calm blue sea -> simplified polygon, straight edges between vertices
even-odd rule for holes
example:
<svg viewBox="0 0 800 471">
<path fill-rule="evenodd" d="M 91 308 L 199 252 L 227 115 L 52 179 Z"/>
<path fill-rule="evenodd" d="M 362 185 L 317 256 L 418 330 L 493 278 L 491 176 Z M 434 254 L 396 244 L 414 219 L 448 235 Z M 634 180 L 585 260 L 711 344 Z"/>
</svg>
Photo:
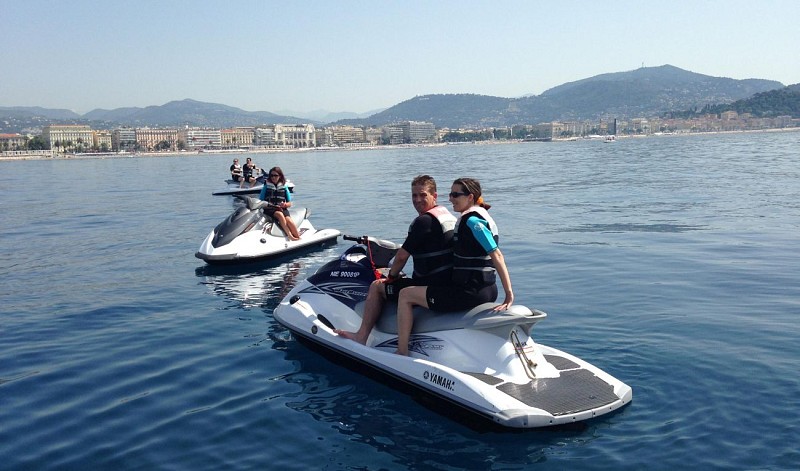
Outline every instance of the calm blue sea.
<svg viewBox="0 0 800 471">
<path fill-rule="evenodd" d="M 800 132 L 626 138 L 610 145 L 599 141 L 450 146 L 430 148 L 255 154 L 254 159 L 262 168 L 279 164 L 296 184 L 295 200 L 311 209 L 314 225 L 401 241 L 414 214 L 409 195 L 410 177 L 423 172 L 437 177 L 442 195 L 456 176 L 479 177 L 498 224 L 518 303 L 545 310 L 550 316 L 535 329 L 537 341 L 583 357 L 633 386 L 633 403 L 615 415 L 569 429 L 519 432 L 488 431 L 443 415 L 413 397 L 331 362 L 297 342 L 271 315 L 282 294 L 346 247 L 345 243 L 268 265 L 223 271 L 209 269 L 193 255 L 208 231 L 232 210 L 231 198 L 210 196 L 223 185 L 231 155 L 216 155 L 1 162 L 0 176 L 0 467 L 7 469 L 142 469 L 207 470 L 232 469 L 480 469 L 798 469 L 800 465 L 800 151 Z"/>
</svg>

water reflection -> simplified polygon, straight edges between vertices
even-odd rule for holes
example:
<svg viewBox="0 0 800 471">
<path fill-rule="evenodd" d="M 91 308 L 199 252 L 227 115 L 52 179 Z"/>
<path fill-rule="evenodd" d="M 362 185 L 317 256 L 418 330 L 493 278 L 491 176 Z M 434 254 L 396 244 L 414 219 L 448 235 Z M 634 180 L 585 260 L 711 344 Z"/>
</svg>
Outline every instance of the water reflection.
<svg viewBox="0 0 800 471">
<path fill-rule="evenodd" d="M 304 279 L 342 250 L 335 245 L 321 249 L 315 247 L 304 255 L 294 253 L 278 259 L 235 265 L 203 265 L 195 269 L 195 274 L 200 280 L 200 284 L 205 285 L 213 293 L 236 302 L 226 309 L 259 308 L 271 316 L 272 311 L 286 294 L 299 282 Z"/>
<path fill-rule="evenodd" d="M 307 265 L 303 259 L 270 266 L 263 266 L 257 270 L 238 268 L 219 268 L 207 266 L 196 269 L 196 275 L 202 279 L 201 283 L 205 285 L 214 293 L 236 301 L 238 307 L 250 308 L 255 307 L 266 307 L 271 301 L 276 305 L 282 297 L 292 289 L 297 282 L 297 277 Z"/>
</svg>

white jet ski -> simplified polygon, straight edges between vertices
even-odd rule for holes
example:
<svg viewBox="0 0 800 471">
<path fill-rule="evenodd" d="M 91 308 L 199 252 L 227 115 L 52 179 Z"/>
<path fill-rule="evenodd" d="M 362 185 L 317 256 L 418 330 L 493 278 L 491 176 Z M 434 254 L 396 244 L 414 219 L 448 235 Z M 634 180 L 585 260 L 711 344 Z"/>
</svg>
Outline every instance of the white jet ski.
<svg viewBox="0 0 800 471">
<path fill-rule="evenodd" d="M 341 257 L 326 264 L 306 280 L 298 283 L 274 310 L 274 318 L 293 333 L 295 337 L 325 351 L 369 367 L 502 426 L 517 428 L 530 428 L 569 424 L 595 418 L 619 409 L 632 401 L 632 388 L 594 366 L 565 352 L 535 343 L 531 336 L 532 326 L 546 317 L 544 312 L 517 305 L 504 312 L 493 312 L 494 303 L 483 304 L 466 312 L 438 314 L 416 307 L 409 357 L 395 354 L 397 344 L 396 303 L 387 303 L 380 319 L 365 345 L 337 335 L 333 329 L 358 330 L 369 285 L 376 278 L 376 269 L 385 271 L 400 246 L 389 241 L 344 235 L 342 239 L 357 241 Z"/>
<path fill-rule="evenodd" d="M 230 179 L 226 179 L 225 182 L 227 186 L 225 189 L 212 192 L 212 196 L 240 196 L 259 195 L 262 189 L 267 176 L 264 169 L 261 169 L 261 174 L 256 178 L 256 182 L 254 186 L 250 187 L 249 182 L 240 187 L 241 183 Z M 293 194 L 295 185 L 288 178 L 284 184 Z"/>
<path fill-rule="evenodd" d="M 278 223 L 263 212 L 270 204 L 257 198 L 238 196 L 246 204 L 237 208 L 223 221 L 212 230 L 203 241 L 195 256 L 210 264 L 229 264 L 260 261 L 285 255 L 291 252 L 323 245 L 329 242 L 335 242 L 341 231 L 333 229 L 316 230 L 308 219 L 310 212 L 305 208 L 290 207 L 290 215 L 297 226 L 301 238 L 296 241 L 290 240 L 283 231 Z"/>
</svg>

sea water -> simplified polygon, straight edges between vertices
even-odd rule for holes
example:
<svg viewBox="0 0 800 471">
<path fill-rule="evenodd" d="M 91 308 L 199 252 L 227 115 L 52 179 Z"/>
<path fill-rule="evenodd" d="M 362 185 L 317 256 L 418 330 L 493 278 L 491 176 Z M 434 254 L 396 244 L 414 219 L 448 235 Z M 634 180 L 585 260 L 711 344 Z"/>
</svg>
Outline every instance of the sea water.
<svg viewBox="0 0 800 471">
<path fill-rule="evenodd" d="M 402 241 L 414 214 L 408 185 L 415 175 L 426 172 L 437 179 L 443 204 L 453 178 L 478 177 L 497 223 L 517 302 L 549 313 L 533 332 L 538 342 L 578 355 L 633 386 L 633 402 L 616 414 L 567 429 L 517 432 L 490 429 L 444 414 L 431 404 L 332 362 L 296 341 L 271 315 L 286 291 L 345 249 L 348 242 L 270 263 L 232 270 L 211 270 L 193 256 L 206 234 L 232 211 L 232 198 L 210 196 L 222 187 L 232 156 L 212 155 L 0 162 L 0 261 L 0 466 L 4 469 L 557 469 L 797 469 L 800 464 L 800 342 L 800 152 L 800 132 L 653 137 L 605 143 L 597 141 L 471 145 L 376 150 L 248 154 L 264 169 L 278 164 L 296 184 L 295 203 L 310 208 L 314 226 Z"/>
</svg>

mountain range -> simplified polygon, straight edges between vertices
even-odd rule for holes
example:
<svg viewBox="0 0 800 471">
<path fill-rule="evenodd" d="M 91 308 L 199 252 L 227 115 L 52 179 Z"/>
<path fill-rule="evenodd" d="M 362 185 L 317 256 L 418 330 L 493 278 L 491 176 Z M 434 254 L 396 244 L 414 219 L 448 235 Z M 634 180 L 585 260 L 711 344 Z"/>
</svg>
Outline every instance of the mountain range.
<svg viewBox="0 0 800 471">
<path fill-rule="evenodd" d="M 121 126 L 196 126 L 218 128 L 280 123 L 289 124 L 308 123 L 319 125 L 326 123 L 361 125 L 381 125 L 401 121 L 428 121 L 439 127 L 453 128 L 503 126 L 518 124 L 533 124 L 556 120 L 583 120 L 656 116 L 666 112 L 699 109 L 711 105 L 723 105 L 747 98 L 759 93 L 784 88 L 781 82 L 762 79 L 739 80 L 705 75 L 688 71 L 669 65 L 645 67 L 630 71 L 603 74 L 557 86 L 537 95 L 509 98 L 469 94 L 442 94 L 418 96 L 366 117 L 347 113 L 334 114 L 316 113 L 322 121 L 262 111 L 252 112 L 229 106 L 186 99 L 157 106 L 120 108 L 112 110 L 96 109 L 81 116 L 69 110 L 34 107 L 0 107 L 0 129 L 6 120 L 5 132 L 18 132 L 9 129 L 9 121 L 31 125 L 53 123 L 86 123 L 98 128 Z"/>
</svg>

